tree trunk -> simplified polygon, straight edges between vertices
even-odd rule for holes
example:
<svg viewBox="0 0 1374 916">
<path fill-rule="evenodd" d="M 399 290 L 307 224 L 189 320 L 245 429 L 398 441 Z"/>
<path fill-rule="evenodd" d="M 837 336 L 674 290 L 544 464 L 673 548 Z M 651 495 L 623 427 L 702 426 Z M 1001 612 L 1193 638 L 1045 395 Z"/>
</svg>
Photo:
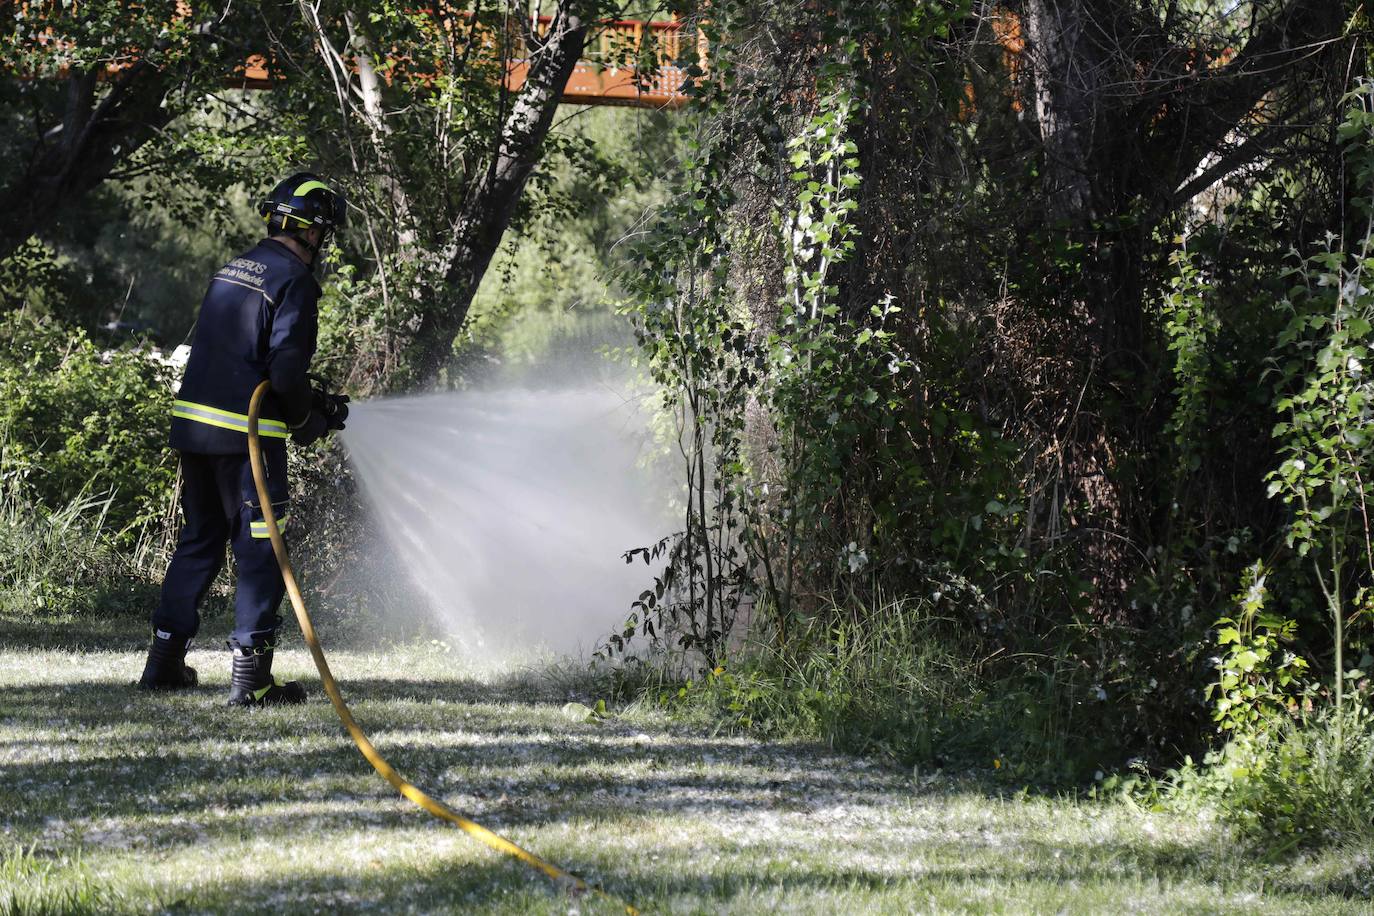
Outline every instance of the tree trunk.
<svg viewBox="0 0 1374 916">
<path fill-rule="evenodd" d="M 511 221 L 527 181 L 538 162 L 562 92 L 582 52 L 588 27 L 566 1 L 558 6 L 548 30 L 531 56 L 527 77 L 504 124 L 495 154 L 465 202 L 444 255 L 443 288 L 431 292 L 432 307 L 426 308 L 411 346 L 412 364 L 421 379 L 433 379 L 448 363 L 454 340 L 465 319 L 475 293 Z"/>
<path fill-rule="evenodd" d="M 1047 218 L 1051 224 L 1065 224 L 1078 228 L 1086 225 L 1095 213 L 1091 183 L 1094 135 L 1100 128 L 1097 109 L 1100 96 L 1100 83 L 1106 76 L 1101 50 L 1090 40 L 1093 30 L 1088 9 L 1080 0 L 1029 0 L 1025 19 L 1034 83 L 1034 106 L 1044 158 L 1042 176 Z"/>
<path fill-rule="evenodd" d="M 1042 154 L 1040 185 L 1047 233 L 1065 235 L 1065 251 L 1080 250 L 1081 270 L 1057 295 L 1059 307 L 1083 326 L 1084 336 L 1058 356 L 1074 381 L 1063 393 L 1081 392 L 1080 409 L 1056 417 L 1043 434 L 1057 442 L 1057 470 L 1072 497 L 1060 512 L 1081 543 L 1082 570 L 1094 586 L 1094 610 L 1099 617 L 1121 618 L 1132 575 L 1131 484 L 1121 479 L 1119 460 L 1131 441 L 1115 421 L 1123 415 L 1113 391 L 1112 368 L 1128 346 L 1121 335 L 1139 306 L 1119 284 L 1132 266 L 1124 263 L 1120 235 L 1108 224 L 1118 215 L 1113 166 L 1104 152 L 1123 112 L 1107 109 L 1104 88 L 1121 72 L 1119 56 L 1101 42 L 1110 34 L 1101 24 L 1111 18 L 1101 6 L 1080 0 L 1029 0 L 1025 9 L 1028 48 L 1034 83 L 1034 107 Z"/>
<path fill-rule="evenodd" d="M 1059 356 L 1079 397 L 1077 410 L 1042 431 L 1058 444 L 1059 470 L 1072 497 L 1064 517 L 1082 538 L 1083 571 L 1093 579 L 1097 615 L 1120 619 L 1140 616 L 1128 608 L 1127 594 L 1142 562 L 1135 544 L 1150 537 L 1150 496 L 1142 490 L 1153 477 L 1147 461 L 1161 453 L 1146 446 L 1158 419 L 1149 415 L 1150 390 L 1164 369 L 1150 357 L 1144 268 L 1155 223 L 1179 206 L 1178 192 L 1203 159 L 1229 136 L 1264 129 L 1249 123 L 1257 104 L 1280 83 L 1297 79 L 1299 68 L 1318 66 L 1320 51 L 1341 29 L 1340 4 L 1332 0 L 1294 0 L 1256 13 L 1256 25 L 1245 46 L 1223 67 L 1200 57 L 1202 50 L 1172 47 L 1150 11 L 1112 0 L 1026 0 L 1025 19 L 1041 153 L 1041 187 L 1047 233 L 1064 235 L 1063 251 L 1078 252 L 1056 299 L 1064 314 L 1083 328 L 1082 338 L 1066 343 Z M 1232 170 L 1277 148 L 1277 137 L 1224 162 Z"/>
<path fill-rule="evenodd" d="M 358 90 L 363 106 L 363 118 L 367 126 L 369 139 L 378 162 L 385 168 L 379 179 L 391 202 L 392 209 L 391 222 L 397 226 L 397 245 L 403 251 L 412 248 L 416 241 L 415 225 L 410 200 L 402 181 L 393 171 L 396 164 L 388 152 L 390 128 L 386 121 L 383 104 L 381 82 L 372 63 L 373 47 L 365 32 L 359 28 L 356 12 L 346 12 L 344 16 L 350 43 L 359 52 L 350 59 L 358 75 Z M 339 57 L 338 64 L 345 67 L 343 59 Z M 317 32 L 323 38 L 323 28 Z"/>
</svg>

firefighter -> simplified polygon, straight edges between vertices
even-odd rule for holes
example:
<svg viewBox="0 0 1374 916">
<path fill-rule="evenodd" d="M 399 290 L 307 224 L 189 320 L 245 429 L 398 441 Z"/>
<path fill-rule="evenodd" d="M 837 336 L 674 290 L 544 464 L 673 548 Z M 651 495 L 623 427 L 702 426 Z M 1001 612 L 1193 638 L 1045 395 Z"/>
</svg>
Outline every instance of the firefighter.
<svg viewBox="0 0 1374 916">
<path fill-rule="evenodd" d="M 190 355 L 172 413 L 170 445 L 180 453 L 184 525 L 163 583 L 160 604 L 152 616 L 153 638 L 139 686 L 145 689 L 182 689 L 196 685 L 196 671 L 185 664 L 186 652 L 200 625 L 198 606 L 224 563 L 226 542 L 233 547 L 237 571 L 229 705 L 249 707 L 304 702 L 306 693 L 300 682 L 282 682 L 271 674 L 284 582 L 272 550 L 247 451 L 247 414 L 251 394 L 261 381 L 270 380 L 271 392 L 262 403 L 259 426 L 269 494 L 280 525 L 289 522 L 286 439 L 305 446 L 344 426 L 347 398 L 314 388 L 307 373 L 316 348 L 318 285 L 313 270 L 332 233 L 345 225 L 345 197 L 311 173 L 297 173 L 280 182 L 258 209 L 267 225 L 267 236 L 256 247 L 229 262 L 213 276 L 201 305 Z"/>
</svg>

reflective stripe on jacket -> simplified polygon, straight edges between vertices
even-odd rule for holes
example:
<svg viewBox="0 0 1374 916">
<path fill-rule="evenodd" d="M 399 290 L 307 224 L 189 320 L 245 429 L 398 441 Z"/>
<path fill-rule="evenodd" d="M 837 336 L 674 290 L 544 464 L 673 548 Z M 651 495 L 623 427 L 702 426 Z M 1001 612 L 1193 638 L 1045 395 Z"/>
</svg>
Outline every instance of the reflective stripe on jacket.
<svg viewBox="0 0 1374 916">
<path fill-rule="evenodd" d="M 174 401 L 173 418 L 180 418 L 220 428 L 240 431 L 246 434 L 249 429 L 249 416 L 242 414 L 236 414 L 209 406 L 178 399 Z M 259 434 L 264 437 L 286 438 L 290 433 L 284 421 L 260 418 L 259 425 Z"/>
</svg>

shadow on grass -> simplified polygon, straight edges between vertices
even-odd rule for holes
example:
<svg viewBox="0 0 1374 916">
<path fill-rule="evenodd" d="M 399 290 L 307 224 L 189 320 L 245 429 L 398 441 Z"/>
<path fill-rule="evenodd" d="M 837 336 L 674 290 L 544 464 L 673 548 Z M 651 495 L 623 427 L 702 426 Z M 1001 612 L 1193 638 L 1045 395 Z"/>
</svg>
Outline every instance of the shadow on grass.
<svg viewBox="0 0 1374 916">
<path fill-rule="evenodd" d="M 61 734 L 12 747 L 45 746 L 47 760 L 3 765 L 0 802 L 7 828 L 32 837 L 52 830 L 54 817 L 68 820 L 71 832 L 53 839 L 80 843 L 101 832 L 137 837 L 137 847 L 155 849 L 235 842 L 247 833 L 289 841 L 303 829 L 356 831 L 360 824 L 381 833 L 431 823 L 370 772 L 322 701 L 301 708 L 253 713 L 204 706 L 205 696 L 150 697 L 108 682 L 86 681 L 64 691 L 60 709 L 42 708 L 51 689 L 11 688 L 0 691 L 6 722 Z M 354 685 L 364 720 L 374 720 L 373 738 L 407 778 L 498 832 L 524 832 L 558 825 L 633 836 L 641 827 L 685 816 L 721 821 L 764 813 L 797 816 L 802 834 L 834 829 L 834 811 L 857 805 L 876 810 L 912 794 L 900 779 L 881 771 L 837 770 L 838 756 L 812 757 L 805 772 L 796 772 L 798 755 L 692 737 L 659 736 L 646 746 L 632 743 L 627 730 L 570 722 L 564 734 L 512 722 L 510 709 L 484 704 L 438 708 L 409 702 L 415 686 L 454 698 L 473 685 L 367 680 Z M 1162 882 L 1236 882 L 1245 869 L 1198 847 L 1174 842 L 1043 842 L 1026 836 L 1022 828 L 1000 848 L 979 832 L 918 839 L 910 845 L 914 881 L 1017 882 L 1156 880 Z M 630 882 L 632 890 L 664 901 L 691 893 L 724 902 L 761 884 L 758 875 L 712 874 L 709 888 L 667 877 Z M 892 878 L 877 864 L 872 870 L 813 868 L 773 881 L 805 893 L 822 887 L 885 886 Z M 1358 883 L 1347 874 L 1317 888 L 1292 876 L 1278 892 L 1358 895 Z M 443 886 L 456 897 L 490 886 L 466 878 Z M 923 798 L 930 805 L 967 790 L 942 789 Z M 744 848 L 728 838 L 716 841 L 727 858 Z M 923 866 L 932 856 L 977 864 Z M 105 751 L 112 738 L 132 750 L 125 754 Z M 409 740 L 418 731 L 429 736 L 424 745 Z M 854 861 L 850 843 L 841 858 Z"/>
<path fill-rule="evenodd" d="M 356 830 L 361 822 L 380 832 L 427 821 L 377 778 L 347 740 L 313 677 L 308 680 L 314 699 L 307 707 L 250 712 L 225 709 L 218 689 L 149 696 L 134 689 L 132 670 L 127 682 L 97 679 L 0 688 L 0 727 L 33 730 L 35 738 L 0 742 L 0 823 L 23 842 L 48 834 L 55 818 L 72 824 L 68 841 L 81 843 L 91 830 L 124 829 L 155 849 L 240 840 L 246 832 L 291 842 L 306 821 L 324 830 Z M 636 727 L 565 720 L 553 709 L 526 709 L 515 715 L 507 705 L 558 701 L 526 671 L 488 682 L 465 678 L 351 678 L 339 671 L 361 723 L 397 768 L 418 785 L 500 832 L 563 825 L 624 832 L 677 815 L 707 816 L 713 821 L 765 812 L 806 816 L 816 812 L 815 834 L 832 828 L 826 808 L 859 804 L 876 809 L 913 794 L 898 774 L 845 764 L 846 757 L 815 747 L 722 741 L 677 731 L 639 740 Z M 1181 843 L 1047 843 L 1018 837 L 1005 855 L 993 855 L 984 839 L 957 836 L 912 842 L 913 874 L 900 882 L 1046 882 L 1143 880 L 1236 883 L 1245 872 L 1241 852 L 1228 861 Z M 811 865 L 781 874 L 644 875 L 621 880 L 626 895 L 666 903 L 678 897 L 727 903 L 762 887 L 794 888 L 800 894 L 851 887 L 876 893 L 894 880 L 886 871 Z M 499 862 L 454 873 L 438 867 L 384 867 L 362 883 L 384 901 L 404 898 L 415 884 L 425 885 L 423 901 L 488 902 L 509 893 L 532 904 L 556 898 L 524 897 L 520 866 Z M 238 910 L 246 892 L 274 898 L 304 886 L 350 893 L 359 887 L 327 874 L 231 888 L 204 885 L 184 899 L 198 911 L 208 905 Z M 1311 893 L 1357 898 L 1362 891 L 1354 873 L 1302 880 L 1298 869 L 1266 879 L 1266 897 Z M 609 868 L 601 861 L 566 863 L 575 870 L 636 873 L 635 861 L 626 857 Z M 964 850 L 971 865 L 919 865 L 929 851 L 946 858 Z M 64 632 L 90 634 L 91 621 L 82 619 Z M 80 648 L 90 643 L 54 640 L 47 647 Z M 4 622 L 0 644 L 14 647 L 9 622 Z M 127 619 L 93 621 L 111 632 Z M 742 847 L 723 841 L 726 855 Z M 604 858 L 615 852 L 602 838 Z"/>
<path fill-rule="evenodd" d="M 673 903 L 691 900 L 690 912 L 719 912 L 721 907 L 745 906 L 750 913 L 768 901 L 820 899 L 840 904 L 839 896 L 852 896 L 856 905 L 885 903 L 899 912 L 911 912 L 915 895 L 930 894 L 950 905 L 985 899 L 990 888 L 1071 906 L 1081 889 L 1089 892 L 1085 901 L 1100 906 L 1105 900 L 1091 900 L 1095 888 L 1108 900 L 1114 891 L 1138 898 L 1142 882 L 1157 893 L 1179 885 L 1209 895 L 1209 901 L 1194 900 L 1187 911 L 1210 911 L 1223 905 L 1217 894 L 1237 894 L 1253 900 L 1254 878 L 1241 869 L 1222 874 L 1211 871 L 1195 849 L 1180 844 L 1140 847 L 1125 844 L 1053 845 L 1033 841 L 1022 844 L 1017 856 L 974 856 L 963 860 L 918 864 L 925 850 L 913 848 L 913 868 L 906 875 L 834 861 L 810 863 L 781 871 L 737 858 L 738 849 L 726 843 L 716 850 L 722 856 L 695 869 L 668 871 L 643 860 L 571 857 L 560 863 L 573 873 L 646 912 L 681 911 Z M 373 906 L 401 905 L 406 900 L 422 899 L 426 905 L 448 905 L 465 912 L 482 910 L 481 902 L 502 912 L 565 911 L 569 901 L 561 887 L 511 860 L 496 858 L 455 869 L 438 863 L 421 867 L 391 863 L 379 847 L 375 867 L 359 885 L 342 874 L 313 874 L 262 882 L 257 887 L 265 898 L 278 899 L 341 887 L 366 893 Z M 1272 907 L 1314 908 L 1313 894 L 1359 903 L 1364 899 L 1354 887 L 1314 886 L 1300 882 L 1281 882 L 1265 887 L 1264 901 Z M 618 911 L 615 901 L 594 896 L 580 900 L 580 910 L 599 913 Z"/>
<path fill-rule="evenodd" d="M 0 615 L 0 646 L 16 651 L 43 651 L 58 650 L 87 651 L 95 649 L 125 651 L 146 648 L 148 641 L 146 617 L 132 614 L 71 616 L 34 614 L 21 616 Z"/>
<path fill-rule="evenodd" d="M 1217 896 L 1237 894 L 1253 900 L 1253 878 L 1242 870 L 1217 875 L 1188 847 L 1170 843 L 1147 851 L 1123 844 L 1051 845 L 1034 841 L 1022 844 L 1018 856 L 972 856 L 966 859 L 922 861 L 924 850 L 913 847 L 913 867 L 905 875 L 836 861 L 810 862 L 780 870 L 738 856 L 739 850 L 727 843 L 713 850 L 721 855 L 677 871 L 605 850 L 590 856 L 565 856 L 559 864 L 614 897 L 591 894 L 574 901 L 563 886 L 514 861 L 489 852 L 456 867 L 438 860 L 416 865 L 390 856 L 384 842 L 371 847 L 369 862 L 351 857 L 263 880 L 194 881 L 178 894 L 162 896 L 160 906 L 165 912 L 241 911 L 246 900 L 277 912 L 319 912 L 322 904 L 337 912 L 446 911 L 452 912 L 567 913 L 572 905 L 585 914 L 623 912 L 616 898 L 636 905 L 644 912 L 684 912 L 715 913 L 727 909 L 748 913 L 783 901 L 812 902 L 811 910 L 843 905 L 877 907 L 883 912 L 910 912 L 919 896 L 927 899 L 921 910 L 986 900 L 991 889 L 1022 902 L 1021 912 L 1031 900 L 1061 908 L 1082 904 L 1098 907 L 1118 893 L 1141 905 L 1140 893 L 1161 894 L 1178 887 L 1209 898 L 1190 901 L 1185 911 L 1216 911 L 1225 905 Z M 1297 882 L 1265 887 L 1266 908 L 1317 910 L 1313 894 L 1326 896 L 1325 906 L 1363 900 L 1352 888 L 1316 887 Z"/>
<path fill-rule="evenodd" d="M 95 610 L 80 613 L 0 611 L 0 645 L 10 649 L 82 651 L 92 649 L 115 651 L 140 651 L 146 648 L 149 636 L 151 614 L 157 606 L 158 589 L 150 588 L 139 593 L 140 603 L 122 597 L 103 604 L 95 597 Z M 348 618 L 335 610 L 316 616 L 316 626 L 331 647 L 339 649 L 364 649 L 376 647 L 375 637 L 368 638 L 373 629 L 366 620 Z M 202 625 L 196 641 L 198 645 L 222 644 L 234 627 L 233 594 L 226 593 L 209 596 L 201 609 Z M 299 644 L 301 637 L 291 609 L 284 605 L 282 634 L 289 642 Z"/>
<path fill-rule="evenodd" d="M 621 723 L 590 724 L 535 709 L 546 721 L 529 723 L 529 709 L 516 717 L 507 704 L 528 701 L 523 682 L 508 690 L 475 681 L 359 679 L 345 688 L 371 738 L 404 774 L 439 797 L 457 796 L 510 826 L 533 826 L 591 815 L 615 821 L 657 813 L 723 810 L 800 810 L 845 799 L 876 803 L 903 789 L 899 780 L 881 771 L 820 769 L 802 775 L 778 767 L 797 767 L 797 750 L 660 733 L 649 741 Z M 65 684 L 0 688 L 3 725 L 34 730 L 41 738 L 5 741 L 8 758 L 42 756 L 48 759 L 4 764 L 0 798 L 14 793 L 5 806 L 7 823 L 33 829 L 52 815 L 51 793 L 64 791 L 99 803 L 103 815 L 118 817 L 156 811 L 193 815 L 207 804 L 242 808 L 264 800 L 264 783 L 277 803 L 304 802 L 341 789 L 350 780 L 366 780 L 368 796 L 387 798 L 395 794 L 372 776 L 313 683 L 315 700 L 303 708 L 246 711 L 223 708 L 219 692 L 204 689 L 172 695 L 142 693 L 131 684 L 89 679 Z M 635 775 L 612 772 L 630 765 Z"/>
<path fill-rule="evenodd" d="M 157 602 L 155 593 L 145 607 L 120 607 L 97 613 L 75 614 L 53 613 L 16 614 L 0 612 L 0 645 L 9 650 L 52 651 L 68 650 L 78 652 L 93 650 L 143 652 L 148 644 L 150 628 L 149 617 Z M 202 631 L 196 641 L 203 644 L 208 640 L 222 642 L 232 628 L 232 604 L 223 599 L 207 603 L 203 617 Z"/>
</svg>

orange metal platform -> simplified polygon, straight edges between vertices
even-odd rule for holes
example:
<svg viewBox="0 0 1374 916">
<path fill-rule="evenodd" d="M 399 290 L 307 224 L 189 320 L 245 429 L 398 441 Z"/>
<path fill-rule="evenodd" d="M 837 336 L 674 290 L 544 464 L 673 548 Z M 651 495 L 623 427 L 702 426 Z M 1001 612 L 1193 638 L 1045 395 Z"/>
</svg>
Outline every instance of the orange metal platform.
<svg viewBox="0 0 1374 916">
<path fill-rule="evenodd" d="M 688 72 L 681 64 L 684 26 L 677 21 L 645 21 L 622 20 L 601 23 L 570 77 L 561 98 L 564 103 L 587 105 L 609 105 L 672 110 L 686 105 L 688 97 L 683 91 Z M 267 59 L 261 55 L 252 55 L 230 81 L 233 85 L 256 89 L 272 89 L 274 82 Z M 524 84 L 530 61 L 516 58 L 508 62 L 504 83 L 509 90 L 516 91 Z M 707 49 L 704 38 L 696 29 L 690 29 L 694 60 L 704 73 Z M 541 31 L 548 27 L 551 17 L 543 17 L 538 21 Z M 653 61 L 652 69 L 639 66 L 646 61 Z M 488 39 L 483 42 L 494 49 L 496 41 Z"/>
<path fill-rule="evenodd" d="M 568 80 L 561 99 L 564 103 L 614 105 L 659 109 L 676 109 L 686 104 L 688 96 L 682 91 L 688 74 L 683 66 L 683 26 L 675 20 L 648 22 L 624 20 L 598 24 L 598 31 Z M 528 61 L 516 60 L 509 65 L 505 83 L 508 88 L 515 90 L 524 84 Z M 693 28 L 688 39 L 694 42 L 692 58 L 704 73 L 707 51 L 704 37 Z M 653 62 L 652 69 L 639 67 L 646 59 Z M 541 28 L 547 28 L 549 18 L 540 19 Z"/>
</svg>

